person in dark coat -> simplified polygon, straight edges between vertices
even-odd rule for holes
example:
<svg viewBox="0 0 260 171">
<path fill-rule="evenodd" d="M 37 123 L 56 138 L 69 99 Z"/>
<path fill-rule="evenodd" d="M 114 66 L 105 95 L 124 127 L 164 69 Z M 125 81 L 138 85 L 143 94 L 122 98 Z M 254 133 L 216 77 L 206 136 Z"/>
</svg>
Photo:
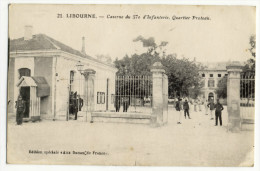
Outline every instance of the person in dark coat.
<svg viewBox="0 0 260 171">
<path fill-rule="evenodd" d="M 22 125 L 24 114 L 24 113 L 26 109 L 25 101 L 23 100 L 21 94 L 20 96 L 19 94 L 18 99 L 16 103 L 16 106 L 15 106 L 17 109 L 16 115 L 16 119 L 17 125 Z"/>
<path fill-rule="evenodd" d="M 124 97 L 123 100 L 123 112 L 127 112 L 129 105 L 129 101 L 128 97 Z"/>
<path fill-rule="evenodd" d="M 189 115 L 189 105 L 187 100 L 185 100 L 185 102 L 183 103 L 184 115 L 186 120 L 186 113 L 188 117 L 190 119 L 191 119 Z"/>
<path fill-rule="evenodd" d="M 219 101 L 219 99 L 217 99 L 217 103 L 215 105 L 215 110 L 216 108 L 215 113 L 215 122 L 216 120 L 215 126 L 219 125 L 218 124 L 218 118 L 220 122 L 220 126 L 222 126 L 222 115 L 221 117 L 222 113 L 223 108 L 224 110 L 223 106 Z"/>
<path fill-rule="evenodd" d="M 120 110 L 120 106 L 121 104 L 120 99 L 117 95 L 115 98 L 115 104 L 114 105 L 116 109 L 116 112 L 119 112 Z"/>
</svg>

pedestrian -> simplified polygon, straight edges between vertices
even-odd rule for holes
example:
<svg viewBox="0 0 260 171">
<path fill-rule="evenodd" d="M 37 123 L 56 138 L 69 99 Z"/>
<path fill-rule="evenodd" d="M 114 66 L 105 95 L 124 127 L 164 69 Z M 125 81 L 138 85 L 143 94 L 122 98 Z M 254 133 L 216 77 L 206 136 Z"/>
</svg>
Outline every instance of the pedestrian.
<svg viewBox="0 0 260 171">
<path fill-rule="evenodd" d="M 208 106 L 208 102 L 205 98 L 204 105 L 205 111 L 205 115 L 208 115 L 208 108 L 207 104 Z"/>
<path fill-rule="evenodd" d="M 72 102 L 73 104 L 73 109 L 75 117 L 74 120 L 78 120 L 77 119 L 79 108 L 79 103 L 78 105 L 79 102 L 77 98 L 77 92 L 75 92 L 73 96 Z"/>
<path fill-rule="evenodd" d="M 211 120 L 215 119 L 213 118 L 213 114 L 212 114 L 215 108 L 215 106 L 213 101 L 211 98 L 211 100 L 207 105 L 208 108 L 209 106 L 210 112 Z"/>
<path fill-rule="evenodd" d="M 189 113 L 189 104 L 187 100 L 186 99 L 183 105 L 184 112 L 185 120 L 186 118 L 186 113 L 188 117 L 190 119 L 191 119 Z"/>
<path fill-rule="evenodd" d="M 223 106 L 219 101 L 219 99 L 217 99 L 217 103 L 215 105 L 215 110 L 216 108 L 215 113 L 215 122 L 216 120 L 215 126 L 219 125 L 218 124 L 218 120 L 219 118 L 220 126 L 222 126 L 222 110 L 224 109 Z"/>
<path fill-rule="evenodd" d="M 123 112 L 127 112 L 129 106 L 129 102 L 128 97 L 124 97 L 123 100 Z"/>
<path fill-rule="evenodd" d="M 22 125 L 23 121 L 23 119 L 26 107 L 25 102 L 22 98 L 21 94 L 20 96 L 19 94 L 18 99 L 16 103 L 16 106 L 15 107 L 17 108 L 16 115 L 16 119 L 17 125 Z"/>
<path fill-rule="evenodd" d="M 116 110 L 116 112 L 119 112 L 120 108 L 120 103 L 121 105 L 120 101 L 120 97 L 116 96 L 115 99 L 115 105 L 114 103 Z"/>
<path fill-rule="evenodd" d="M 178 101 L 177 100 L 175 107 L 177 112 L 178 110 L 179 114 L 179 119 L 177 123 L 177 124 L 181 124 L 181 119 L 182 115 L 181 110 L 181 100 L 183 99 L 179 98 Z"/>
</svg>

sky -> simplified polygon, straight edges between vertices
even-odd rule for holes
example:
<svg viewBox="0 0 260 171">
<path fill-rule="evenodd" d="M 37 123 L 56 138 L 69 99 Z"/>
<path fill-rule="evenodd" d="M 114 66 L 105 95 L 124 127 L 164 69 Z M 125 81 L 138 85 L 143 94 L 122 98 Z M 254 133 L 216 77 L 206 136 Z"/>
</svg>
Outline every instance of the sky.
<svg viewBox="0 0 260 171">
<path fill-rule="evenodd" d="M 84 36 L 86 40 L 86 53 L 94 57 L 97 55 L 109 55 L 113 60 L 117 58 L 122 59 L 126 54 L 130 55 L 135 53 L 139 54 L 145 52 L 147 49 L 143 47 L 141 42 L 134 42 L 133 40 L 140 35 L 146 38 L 153 37 L 158 45 L 162 41 L 167 41 L 166 54 L 176 53 L 179 59 L 184 56 L 193 60 L 195 57 L 197 61 L 202 62 L 244 61 L 250 58 L 251 56 L 247 49 L 250 48 L 249 41 L 249 36 L 256 33 L 256 16 L 255 7 L 245 6 L 191 6 L 157 5 L 11 5 L 9 8 L 9 37 L 12 39 L 19 38 L 24 36 L 24 25 L 31 25 L 33 28 L 33 34 L 45 34 L 77 50 L 81 50 L 82 44 L 82 37 Z M 96 18 L 66 18 L 66 14 L 95 14 Z M 143 15 L 151 15 L 169 17 L 166 19 L 143 19 Z M 124 16 L 129 15 L 131 19 L 115 19 L 107 18 L 108 14 L 110 16 Z M 200 17 L 207 17 L 211 20 L 202 20 L 192 19 L 193 16 Z M 189 19 L 183 19 L 173 20 L 172 16 L 181 17 L 192 17 Z M 141 19 L 133 19 L 133 15 L 138 15 Z M 57 14 L 62 14 L 63 18 L 57 18 Z M 104 18 L 99 18 L 99 16 L 104 16 Z"/>
</svg>

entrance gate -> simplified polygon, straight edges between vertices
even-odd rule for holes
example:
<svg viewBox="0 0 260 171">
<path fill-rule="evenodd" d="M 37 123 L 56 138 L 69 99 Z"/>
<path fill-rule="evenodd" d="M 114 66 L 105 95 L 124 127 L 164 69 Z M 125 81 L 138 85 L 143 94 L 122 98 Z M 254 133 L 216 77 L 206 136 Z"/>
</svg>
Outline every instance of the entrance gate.
<svg viewBox="0 0 260 171">
<path fill-rule="evenodd" d="M 144 76 L 117 76 L 115 82 L 116 82 L 115 91 L 115 110 L 118 112 L 125 112 L 146 113 L 151 113 L 152 111 L 152 77 L 147 75 L 142 75 Z"/>
<path fill-rule="evenodd" d="M 254 118 L 255 110 L 254 112 L 255 106 L 255 75 L 252 73 L 241 73 L 240 82 L 240 110 L 241 122 L 241 126 L 245 123 L 254 123 Z"/>
</svg>

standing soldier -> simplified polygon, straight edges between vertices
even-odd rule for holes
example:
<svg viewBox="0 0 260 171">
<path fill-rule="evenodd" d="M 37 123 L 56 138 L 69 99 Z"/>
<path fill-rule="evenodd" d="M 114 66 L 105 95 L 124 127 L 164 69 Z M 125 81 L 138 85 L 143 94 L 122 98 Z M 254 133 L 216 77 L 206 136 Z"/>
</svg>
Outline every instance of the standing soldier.
<svg viewBox="0 0 260 171">
<path fill-rule="evenodd" d="M 190 119 L 191 119 L 189 113 L 189 105 L 187 100 L 186 99 L 183 105 L 184 112 L 185 120 L 186 118 L 186 113 L 188 117 Z"/>
<path fill-rule="evenodd" d="M 16 106 L 15 106 L 17 109 L 16 115 L 16 119 L 17 125 L 22 125 L 24 114 L 26 107 L 24 99 L 23 101 L 21 94 L 20 96 L 19 94 L 18 99 L 16 103 Z"/>
<path fill-rule="evenodd" d="M 215 105 L 216 110 L 215 111 L 215 122 L 216 120 L 215 126 L 219 125 L 218 124 L 218 118 L 220 122 L 220 126 L 222 126 L 222 115 L 221 117 L 222 113 L 223 108 L 224 110 L 223 106 L 219 101 L 219 99 L 217 99 L 217 103 Z"/>
<path fill-rule="evenodd" d="M 74 93 L 73 102 L 73 107 L 75 116 L 75 120 L 77 120 L 77 117 L 79 109 L 79 103 L 78 105 L 79 101 L 77 98 L 77 92 Z"/>
<path fill-rule="evenodd" d="M 116 110 L 116 112 L 119 112 L 120 110 L 120 104 L 121 106 L 120 100 L 120 96 L 119 98 L 116 94 L 115 101 L 115 105 L 114 103 Z"/>
<path fill-rule="evenodd" d="M 129 102 L 128 97 L 124 97 L 123 100 L 123 112 L 127 112 L 129 106 Z"/>
</svg>

